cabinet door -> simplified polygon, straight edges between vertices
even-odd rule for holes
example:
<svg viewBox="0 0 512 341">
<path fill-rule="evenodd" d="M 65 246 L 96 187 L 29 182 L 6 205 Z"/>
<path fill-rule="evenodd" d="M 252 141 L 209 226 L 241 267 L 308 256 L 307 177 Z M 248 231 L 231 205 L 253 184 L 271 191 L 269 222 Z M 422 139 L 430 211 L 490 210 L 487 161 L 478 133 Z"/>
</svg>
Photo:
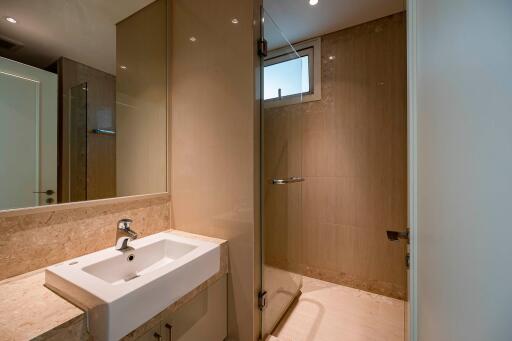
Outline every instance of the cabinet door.
<svg viewBox="0 0 512 341">
<path fill-rule="evenodd" d="M 181 308 L 168 316 L 162 324 L 163 341 L 222 341 L 227 335 L 227 275 L 223 277 L 202 292 L 191 301 Z"/>
<path fill-rule="evenodd" d="M 136 340 L 139 341 L 166 341 L 169 339 L 164 338 L 161 331 L 161 327 L 162 326 L 158 325 L 152 329 L 145 334 Z"/>
</svg>

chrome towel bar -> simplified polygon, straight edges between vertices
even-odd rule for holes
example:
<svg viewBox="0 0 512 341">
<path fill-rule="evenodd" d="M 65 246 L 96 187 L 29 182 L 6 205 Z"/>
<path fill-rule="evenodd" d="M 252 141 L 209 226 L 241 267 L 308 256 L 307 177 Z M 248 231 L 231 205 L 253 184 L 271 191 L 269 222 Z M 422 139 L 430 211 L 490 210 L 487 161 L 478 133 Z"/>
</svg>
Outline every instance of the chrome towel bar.
<svg viewBox="0 0 512 341">
<path fill-rule="evenodd" d="M 100 135 L 116 135 L 116 131 L 114 130 L 98 129 L 94 129 L 93 128 L 92 133 Z"/>
<path fill-rule="evenodd" d="M 271 184 L 276 185 L 284 185 L 292 183 L 296 183 L 305 181 L 306 180 L 302 177 L 288 177 L 290 178 L 282 179 L 273 179 L 271 180 Z"/>
</svg>

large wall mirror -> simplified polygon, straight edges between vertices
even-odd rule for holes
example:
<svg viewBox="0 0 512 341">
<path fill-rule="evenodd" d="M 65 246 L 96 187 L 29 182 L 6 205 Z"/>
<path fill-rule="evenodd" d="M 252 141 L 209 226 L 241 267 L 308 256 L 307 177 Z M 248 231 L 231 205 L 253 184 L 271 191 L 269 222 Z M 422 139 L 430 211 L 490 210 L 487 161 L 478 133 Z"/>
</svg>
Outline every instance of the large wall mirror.
<svg viewBox="0 0 512 341">
<path fill-rule="evenodd" d="M 145 194 L 165 192 L 167 176 L 167 39 L 166 34 L 167 4 L 164 0 L 3 0 L 0 3 L 0 210 Z"/>
</svg>

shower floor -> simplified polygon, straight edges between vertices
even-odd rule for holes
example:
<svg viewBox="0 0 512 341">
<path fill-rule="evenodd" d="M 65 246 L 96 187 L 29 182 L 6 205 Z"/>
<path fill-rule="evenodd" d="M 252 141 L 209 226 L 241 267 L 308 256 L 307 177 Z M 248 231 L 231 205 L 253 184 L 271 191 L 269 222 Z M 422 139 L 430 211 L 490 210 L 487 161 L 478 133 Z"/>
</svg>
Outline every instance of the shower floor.
<svg viewBox="0 0 512 341">
<path fill-rule="evenodd" d="M 403 341 L 405 332 L 405 302 L 403 301 L 307 277 L 303 277 L 303 283 L 302 294 L 289 310 L 276 329 L 271 340 L 289 341 Z"/>
</svg>

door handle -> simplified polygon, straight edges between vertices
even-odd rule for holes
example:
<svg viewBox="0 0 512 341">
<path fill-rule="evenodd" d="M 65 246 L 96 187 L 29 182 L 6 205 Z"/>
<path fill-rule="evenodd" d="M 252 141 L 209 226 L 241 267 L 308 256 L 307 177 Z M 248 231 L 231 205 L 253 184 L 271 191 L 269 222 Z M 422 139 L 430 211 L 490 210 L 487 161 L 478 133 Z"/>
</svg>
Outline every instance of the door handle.
<svg viewBox="0 0 512 341">
<path fill-rule="evenodd" d="M 35 191 L 31 193 L 40 194 L 53 195 L 55 192 L 53 190 L 49 189 L 50 190 L 42 191 Z"/>
<path fill-rule="evenodd" d="M 387 237 L 389 241 L 396 241 L 400 239 L 402 239 L 407 240 L 408 244 L 410 239 L 409 236 L 409 229 L 405 230 L 407 231 L 389 231 L 391 230 L 386 231 Z"/>
<path fill-rule="evenodd" d="M 166 323 L 165 326 L 165 328 L 167 328 L 169 332 L 169 341 L 172 341 L 173 340 L 172 333 L 173 329 L 172 325 L 171 325 L 168 323 Z"/>
<path fill-rule="evenodd" d="M 271 180 L 271 184 L 276 185 L 285 185 L 291 183 L 296 183 L 305 181 L 306 180 L 302 177 L 288 177 L 290 178 L 282 179 L 273 179 Z"/>
</svg>

